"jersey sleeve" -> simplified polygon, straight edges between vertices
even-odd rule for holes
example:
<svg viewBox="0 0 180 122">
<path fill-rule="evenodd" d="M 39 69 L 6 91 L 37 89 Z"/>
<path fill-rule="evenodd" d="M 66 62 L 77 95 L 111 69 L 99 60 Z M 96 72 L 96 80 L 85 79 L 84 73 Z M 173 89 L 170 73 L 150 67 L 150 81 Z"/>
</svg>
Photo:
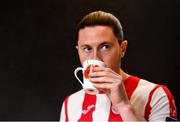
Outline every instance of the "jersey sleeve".
<svg viewBox="0 0 180 122">
<path fill-rule="evenodd" d="M 65 103 L 63 102 L 61 109 L 60 118 L 60 122 L 65 121 Z"/>
<path fill-rule="evenodd" d="M 149 118 L 148 116 L 149 120 L 150 121 L 160 121 L 173 120 L 177 120 L 177 115 L 175 103 L 174 99 L 171 93 L 167 87 L 162 85 L 156 89 L 152 95 L 151 101 L 149 107 L 150 105 Z"/>
<path fill-rule="evenodd" d="M 61 109 L 60 118 L 60 122 L 63 122 L 68 121 L 67 108 L 68 97 L 67 96 L 63 103 Z"/>
</svg>

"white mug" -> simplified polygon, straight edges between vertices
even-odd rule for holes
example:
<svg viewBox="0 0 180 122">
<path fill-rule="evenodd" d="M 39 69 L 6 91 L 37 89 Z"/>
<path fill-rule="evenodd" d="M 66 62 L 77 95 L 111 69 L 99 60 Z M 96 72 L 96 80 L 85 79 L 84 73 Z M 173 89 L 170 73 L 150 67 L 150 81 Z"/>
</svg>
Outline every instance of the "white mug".
<svg viewBox="0 0 180 122">
<path fill-rule="evenodd" d="M 93 72 L 95 66 L 96 67 L 106 67 L 106 64 L 104 62 L 97 60 L 86 60 L 85 62 L 84 60 L 83 67 L 79 67 L 75 69 L 74 74 L 75 76 L 82 86 L 86 93 L 94 94 L 98 93 L 98 89 L 93 86 L 93 85 L 89 79 L 89 73 L 92 72 Z M 77 74 L 80 70 L 81 71 L 83 72 L 83 82 L 81 81 L 77 75 Z"/>
</svg>

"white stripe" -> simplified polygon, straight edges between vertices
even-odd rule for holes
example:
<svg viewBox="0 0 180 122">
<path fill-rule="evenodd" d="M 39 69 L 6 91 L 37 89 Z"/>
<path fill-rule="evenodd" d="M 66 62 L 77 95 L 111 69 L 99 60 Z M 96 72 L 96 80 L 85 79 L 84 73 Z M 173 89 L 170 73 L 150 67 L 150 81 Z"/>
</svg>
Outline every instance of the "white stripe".
<svg viewBox="0 0 180 122">
<path fill-rule="evenodd" d="M 93 113 L 93 122 L 108 122 L 110 110 L 110 102 L 108 97 L 104 94 L 97 94 L 97 100 L 95 109 L 96 109 Z"/>
<path fill-rule="evenodd" d="M 80 91 L 75 93 L 70 96 L 68 102 L 68 111 L 69 121 L 78 121 L 78 119 L 80 119 L 82 112 L 82 108 L 84 97 L 84 90 L 82 90 Z"/>
<path fill-rule="evenodd" d="M 169 105 L 170 104 L 167 96 L 163 89 L 161 87 L 157 89 L 154 93 L 152 97 L 152 100 L 150 104 L 152 108 L 149 119 L 151 121 L 165 121 L 166 117 L 169 117 L 170 112 Z"/>
<path fill-rule="evenodd" d="M 60 120 L 61 121 L 65 121 L 65 103 L 64 101 L 61 109 Z"/>
<path fill-rule="evenodd" d="M 150 82 L 142 79 L 140 79 L 140 80 L 137 87 L 133 93 L 130 100 L 131 103 L 137 114 L 138 112 L 140 116 L 144 117 L 145 113 L 145 108 L 148 101 L 148 98 L 151 91 L 156 85 L 156 84 Z"/>
</svg>

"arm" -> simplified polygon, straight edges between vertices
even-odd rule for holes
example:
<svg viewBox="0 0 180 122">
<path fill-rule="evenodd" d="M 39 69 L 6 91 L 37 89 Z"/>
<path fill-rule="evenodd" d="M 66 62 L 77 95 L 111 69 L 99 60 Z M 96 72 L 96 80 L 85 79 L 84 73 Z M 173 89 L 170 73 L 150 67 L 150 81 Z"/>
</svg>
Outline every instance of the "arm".
<svg viewBox="0 0 180 122">
<path fill-rule="evenodd" d="M 123 79 L 122 75 L 120 75 L 115 72 L 109 68 L 100 67 L 96 67 L 94 73 L 93 73 L 90 74 L 90 80 L 95 84 L 93 85 L 99 89 L 103 89 L 106 93 L 110 100 L 112 104 L 112 111 L 117 114 L 120 114 L 123 120 L 128 121 L 137 121 L 141 120 L 143 121 L 145 120 L 144 117 L 140 116 L 133 108 L 133 107 L 130 102 L 126 93 L 124 86 Z"/>
<path fill-rule="evenodd" d="M 159 84 L 159 86 L 153 93 L 151 97 L 150 95 L 151 99 L 151 100 L 147 106 L 150 106 L 151 109 L 149 111 L 147 108 L 147 112 L 148 110 L 150 114 L 149 113 L 148 120 L 151 121 L 173 121 L 177 120 L 176 106 L 175 105 L 174 99 L 172 95 L 169 90 L 168 90 L 166 86 L 160 86 Z"/>
</svg>

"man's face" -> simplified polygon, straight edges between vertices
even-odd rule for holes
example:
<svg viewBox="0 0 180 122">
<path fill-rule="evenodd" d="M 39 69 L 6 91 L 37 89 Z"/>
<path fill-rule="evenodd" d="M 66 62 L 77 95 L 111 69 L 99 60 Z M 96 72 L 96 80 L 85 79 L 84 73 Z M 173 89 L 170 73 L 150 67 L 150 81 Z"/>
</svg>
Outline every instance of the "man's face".
<svg viewBox="0 0 180 122">
<path fill-rule="evenodd" d="M 77 47 L 80 60 L 81 64 L 85 61 L 90 59 L 94 59 L 99 60 L 105 62 L 106 65 L 107 63 L 107 66 L 116 72 L 119 73 L 119 70 L 121 62 L 121 58 L 123 54 L 125 51 L 124 46 L 120 46 L 117 38 L 113 33 L 112 28 L 108 26 L 89 26 L 91 27 L 86 27 L 82 29 L 80 29 L 79 34 L 78 44 Z M 126 44 L 125 47 L 126 49 Z"/>
</svg>

